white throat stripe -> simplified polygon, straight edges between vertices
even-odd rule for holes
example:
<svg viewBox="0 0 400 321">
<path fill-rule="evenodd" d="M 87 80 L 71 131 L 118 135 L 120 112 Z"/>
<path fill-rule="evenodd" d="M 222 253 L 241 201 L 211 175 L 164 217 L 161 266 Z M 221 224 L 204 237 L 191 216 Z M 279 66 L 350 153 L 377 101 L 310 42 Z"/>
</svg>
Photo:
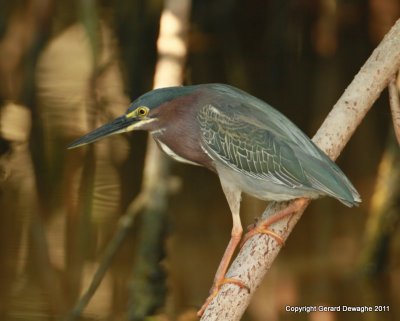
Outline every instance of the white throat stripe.
<svg viewBox="0 0 400 321">
<path fill-rule="evenodd" d="M 157 141 L 163 152 L 164 152 L 169 156 L 175 160 L 180 162 L 190 164 L 199 166 L 200 165 L 196 163 L 188 160 L 178 155 L 174 152 L 166 145 L 160 141 L 158 139 Z"/>
</svg>

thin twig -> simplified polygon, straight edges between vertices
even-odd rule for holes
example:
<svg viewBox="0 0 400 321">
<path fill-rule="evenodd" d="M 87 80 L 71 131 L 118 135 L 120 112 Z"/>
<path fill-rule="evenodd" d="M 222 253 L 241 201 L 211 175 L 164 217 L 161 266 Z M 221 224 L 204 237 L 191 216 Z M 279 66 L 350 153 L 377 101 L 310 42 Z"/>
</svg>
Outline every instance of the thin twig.
<svg viewBox="0 0 400 321">
<path fill-rule="evenodd" d="M 390 81 L 388 86 L 389 90 L 389 99 L 392 116 L 392 118 L 394 129 L 395 135 L 398 143 L 400 146 L 400 106 L 399 91 L 396 83 L 396 79 L 394 76 Z"/>
<path fill-rule="evenodd" d="M 133 200 L 127 210 L 126 214 L 120 218 L 117 231 L 112 239 L 108 244 L 103 254 L 98 267 L 89 286 L 77 302 L 71 312 L 67 317 L 66 320 L 74 320 L 81 315 L 82 312 L 96 291 L 110 266 L 114 257 L 134 222 L 137 215 L 144 207 L 148 199 L 148 193 L 142 192 Z"/>
<path fill-rule="evenodd" d="M 372 105 L 387 85 L 391 77 L 400 69 L 400 21 L 399 19 L 369 58 L 335 105 L 312 140 L 333 159 L 336 159 Z M 232 264 L 226 277 L 233 277 L 240 280 L 249 287 L 250 293 L 246 290 L 230 284 L 225 284 L 206 310 L 201 320 L 206 321 L 215 320 L 236 321 L 240 319 L 248 305 L 253 294 L 258 287 L 280 251 L 281 247 L 276 243 L 275 239 L 266 234 L 256 236 L 247 241 Z M 302 214 L 308 203 L 298 199 L 299 211 L 289 217 L 285 218 L 271 226 L 274 231 L 281 234 L 285 241 L 288 237 Z M 279 210 L 285 205 L 281 203 L 272 203 L 267 208 L 258 224 L 263 224 L 268 217 Z"/>
</svg>

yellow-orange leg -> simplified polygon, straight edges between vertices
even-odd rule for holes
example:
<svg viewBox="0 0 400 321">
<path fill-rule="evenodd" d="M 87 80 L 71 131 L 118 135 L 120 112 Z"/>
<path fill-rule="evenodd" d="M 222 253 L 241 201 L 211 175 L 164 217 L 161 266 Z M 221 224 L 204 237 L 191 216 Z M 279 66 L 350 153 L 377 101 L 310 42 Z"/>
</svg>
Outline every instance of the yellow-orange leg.
<svg viewBox="0 0 400 321">
<path fill-rule="evenodd" d="M 304 198 L 300 198 L 291 203 L 289 206 L 276 213 L 271 216 L 264 222 L 258 226 L 256 226 L 249 231 L 245 236 L 240 246 L 241 248 L 246 242 L 246 241 L 255 235 L 260 234 L 265 234 L 269 235 L 275 239 L 280 246 L 284 245 L 284 239 L 280 235 L 269 229 L 271 225 L 279 221 L 285 217 L 291 215 L 297 211 L 306 201 L 308 200 Z"/>
<path fill-rule="evenodd" d="M 241 239 L 242 232 L 235 235 L 233 232 L 230 241 L 224 253 L 223 257 L 217 270 L 212 288 L 210 291 L 210 294 L 201 308 L 197 313 L 198 317 L 202 316 L 205 310 L 210 303 L 218 293 L 222 285 L 229 283 L 234 284 L 240 287 L 240 288 L 244 288 L 248 289 L 248 287 L 238 280 L 233 278 L 225 278 L 226 273 L 234 253 Z"/>
<path fill-rule="evenodd" d="M 203 314 L 207 307 L 218 293 L 222 285 L 229 283 L 234 284 L 242 288 L 250 289 L 239 280 L 232 278 L 225 278 L 229 265 L 241 239 L 243 231 L 239 215 L 240 209 L 241 191 L 237 189 L 229 183 L 224 182 L 220 175 L 222 187 L 231 210 L 233 221 L 233 226 L 230 240 L 217 270 L 211 290 L 210 289 L 210 294 L 201 308 L 197 313 L 199 317 Z"/>
</svg>

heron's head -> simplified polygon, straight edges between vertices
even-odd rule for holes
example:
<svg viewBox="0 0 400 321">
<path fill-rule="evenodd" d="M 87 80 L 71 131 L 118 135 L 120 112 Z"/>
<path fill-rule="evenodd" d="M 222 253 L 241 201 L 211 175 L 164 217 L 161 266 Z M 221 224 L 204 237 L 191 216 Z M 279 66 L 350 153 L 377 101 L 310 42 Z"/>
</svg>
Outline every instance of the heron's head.
<svg viewBox="0 0 400 321">
<path fill-rule="evenodd" d="M 164 111 L 167 111 L 174 106 L 173 102 L 177 99 L 189 96 L 194 90 L 194 86 L 188 86 L 184 87 L 170 87 L 153 90 L 141 96 L 131 103 L 125 114 L 106 124 L 96 129 L 81 137 L 69 145 L 68 148 L 70 149 L 89 144 L 105 137 L 116 134 L 137 130 L 155 131 L 160 128 L 162 119 L 172 114 Z"/>
</svg>

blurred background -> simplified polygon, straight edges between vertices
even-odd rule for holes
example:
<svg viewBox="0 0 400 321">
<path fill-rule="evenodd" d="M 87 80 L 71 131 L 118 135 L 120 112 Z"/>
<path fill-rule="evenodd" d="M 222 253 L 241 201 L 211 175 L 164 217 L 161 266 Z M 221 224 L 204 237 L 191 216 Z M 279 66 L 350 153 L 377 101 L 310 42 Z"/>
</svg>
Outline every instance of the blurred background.
<svg viewBox="0 0 400 321">
<path fill-rule="evenodd" d="M 147 141 L 146 133 L 138 132 L 110 137 L 85 148 L 66 150 L 68 143 L 96 127 L 125 112 L 130 101 L 152 88 L 157 59 L 157 41 L 164 2 L 160 0 L 23 0 L 3 1 L 0 7 L 0 320 L 59 320 L 69 315 L 71 320 L 196 320 L 195 313 L 207 296 L 217 267 L 229 238 L 232 224 L 229 210 L 216 175 L 202 168 L 162 160 L 167 191 L 156 209 L 147 207 L 124 227 L 120 220 L 142 188 Z M 396 0 L 247 0 L 191 0 L 185 27 L 187 52 L 181 78 L 184 84 L 220 82 L 237 86 L 266 101 L 286 115 L 311 137 L 315 133 L 331 108 L 373 50 L 400 15 L 400 2 Z M 300 221 L 253 299 L 243 320 L 253 321 L 272 320 L 400 320 L 400 309 L 399 156 L 399 150 L 394 140 L 387 93 L 383 92 L 337 161 L 360 193 L 364 201 L 359 208 L 350 209 L 330 198 L 313 201 Z M 355 313 L 289 313 L 284 309 L 288 306 L 316 305 L 381 306 L 387 312 Z M 70 313 L 89 283 L 101 261 L 106 273 L 83 312 Z M 242 205 L 243 226 L 251 225 L 267 204 L 245 196 Z M 114 240 L 118 239 L 107 262 L 102 258 L 110 241 Z"/>
</svg>

